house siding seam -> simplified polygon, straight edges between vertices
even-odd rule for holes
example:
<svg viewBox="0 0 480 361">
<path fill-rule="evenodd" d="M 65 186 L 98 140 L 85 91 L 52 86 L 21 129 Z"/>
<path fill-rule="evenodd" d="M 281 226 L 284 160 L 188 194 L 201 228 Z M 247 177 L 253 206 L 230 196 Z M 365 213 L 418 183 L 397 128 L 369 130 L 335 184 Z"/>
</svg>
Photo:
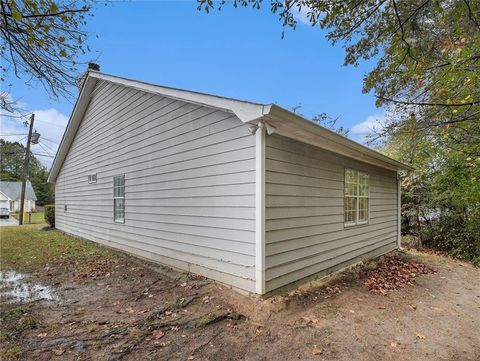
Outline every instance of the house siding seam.
<svg viewBox="0 0 480 361">
<path fill-rule="evenodd" d="M 255 292 L 255 137 L 250 134 L 247 127 L 233 114 L 140 91 L 109 83 L 103 84 L 94 91 L 76 136 L 64 161 L 56 181 L 56 227 L 60 230 L 178 268 L 200 274 L 248 291 Z M 125 174 L 125 224 L 113 223 L 113 176 Z M 87 175 L 97 173 L 97 183 L 89 184 Z"/>
<path fill-rule="evenodd" d="M 371 257 L 382 254 L 397 247 L 397 181 L 395 172 L 364 163 L 309 145 L 277 135 L 266 136 L 266 276 L 266 292 L 316 274 L 323 275 L 333 272 L 340 264 L 344 266 L 356 262 L 363 257 Z M 345 167 L 366 171 L 370 174 L 370 219 L 367 225 L 344 227 L 343 214 L 343 201 L 344 171 Z"/>
</svg>

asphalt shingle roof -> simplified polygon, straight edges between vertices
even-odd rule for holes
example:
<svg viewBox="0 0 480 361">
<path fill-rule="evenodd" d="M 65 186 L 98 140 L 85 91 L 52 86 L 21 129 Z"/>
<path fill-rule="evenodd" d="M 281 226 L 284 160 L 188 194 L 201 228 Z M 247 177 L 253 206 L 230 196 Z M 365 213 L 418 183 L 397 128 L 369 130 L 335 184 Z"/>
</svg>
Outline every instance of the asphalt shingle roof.
<svg viewBox="0 0 480 361">
<path fill-rule="evenodd" d="M 21 195 L 21 188 L 22 182 L 8 181 L 0 181 L 0 191 L 4 194 L 9 198 L 13 200 L 19 200 Z M 37 200 L 37 198 L 30 182 L 27 180 L 26 189 L 26 200 Z"/>
</svg>

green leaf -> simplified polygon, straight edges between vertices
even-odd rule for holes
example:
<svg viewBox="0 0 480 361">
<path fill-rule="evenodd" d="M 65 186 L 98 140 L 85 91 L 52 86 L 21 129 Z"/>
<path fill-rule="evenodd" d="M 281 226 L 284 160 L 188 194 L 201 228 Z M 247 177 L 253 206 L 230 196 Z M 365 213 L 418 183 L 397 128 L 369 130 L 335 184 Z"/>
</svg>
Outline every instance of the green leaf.
<svg viewBox="0 0 480 361">
<path fill-rule="evenodd" d="M 65 57 L 67 56 L 67 54 L 65 50 L 63 49 L 61 50 L 60 51 L 60 56 Z"/>
<path fill-rule="evenodd" d="M 20 21 L 22 18 L 22 14 L 17 10 L 13 10 L 12 14 L 13 18 L 17 21 Z"/>
<path fill-rule="evenodd" d="M 59 36 L 59 41 L 62 43 L 66 42 L 65 41 L 65 37 L 61 36 L 60 38 Z"/>
</svg>

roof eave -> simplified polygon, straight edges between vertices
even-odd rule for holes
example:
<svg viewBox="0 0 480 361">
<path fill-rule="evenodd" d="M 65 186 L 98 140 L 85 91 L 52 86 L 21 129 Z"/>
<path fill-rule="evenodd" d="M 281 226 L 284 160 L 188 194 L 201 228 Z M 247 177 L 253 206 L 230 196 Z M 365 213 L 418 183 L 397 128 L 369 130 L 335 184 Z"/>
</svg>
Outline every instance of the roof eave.
<svg viewBox="0 0 480 361">
<path fill-rule="evenodd" d="M 414 170 L 411 166 L 402 163 L 336 133 L 283 108 L 275 105 L 271 105 L 269 111 L 265 116 L 276 129 L 276 133 L 286 137 L 298 140 L 337 153 L 341 154 L 347 157 L 395 171 L 406 170 Z"/>
</svg>

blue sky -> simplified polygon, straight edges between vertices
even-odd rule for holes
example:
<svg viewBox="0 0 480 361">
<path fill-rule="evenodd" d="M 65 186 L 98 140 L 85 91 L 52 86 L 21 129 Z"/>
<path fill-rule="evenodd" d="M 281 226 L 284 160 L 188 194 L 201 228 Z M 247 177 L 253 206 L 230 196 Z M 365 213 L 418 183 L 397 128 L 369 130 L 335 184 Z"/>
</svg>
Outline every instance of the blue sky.
<svg viewBox="0 0 480 361">
<path fill-rule="evenodd" d="M 261 10 L 240 8 L 236 10 L 228 4 L 221 12 L 215 11 L 209 14 L 197 11 L 195 2 L 186 1 L 170 2 L 113 2 L 106 6 L 100 5 L 93 11 L 94 17 L 90 19 L 87 28 L 93 33 L 89 43 L 93 51 L 86 59 L 97 59 L 103 72 L 165 85 L 254 101 L 268 103 L 274 102 L 289 109 L 297 105 L 302 105 L 300 112 L 309 117 L 317 113 L 325 112 L 334 117 L 340 116 L 337 124 L 353 128 L 350 138 L 361 141 L 365 130 L 375 119 L 382 116 L 382 110 L 375 108 L 373 95 L 361 93 L 363 77 L 373 64 L 364 63 L 358 68 L 342 66 L 344 51 L 341 46 L 332 46 L 325 38 L 325 33 L 299 21 L 296 31 L 287 29 L 285 39 L 281 38 L 281 26 L 276 15 L 271 14 L 266 6 Z M 35 111 L 37 115 L 36 127 L 45 139 L 44 146 L 52 153 L 60 139 L 73 106 L 74 99 L 51 100 L 41 86 L 28 87 L 23 80 L 11 78 L 6 81 L 13 85 L 7 89 L 3 83 L 3 90 L 10 91 L 14 99 L 20 99 L 27 111 Z M 21 125 L 18 121 L 2 117 L 1 134 L 22 133 Z M 52 158 L 43 157 L 42 161 L 48 166 Z M 38 152 L 47 152 L 37 147 Z"/>
</svg>

